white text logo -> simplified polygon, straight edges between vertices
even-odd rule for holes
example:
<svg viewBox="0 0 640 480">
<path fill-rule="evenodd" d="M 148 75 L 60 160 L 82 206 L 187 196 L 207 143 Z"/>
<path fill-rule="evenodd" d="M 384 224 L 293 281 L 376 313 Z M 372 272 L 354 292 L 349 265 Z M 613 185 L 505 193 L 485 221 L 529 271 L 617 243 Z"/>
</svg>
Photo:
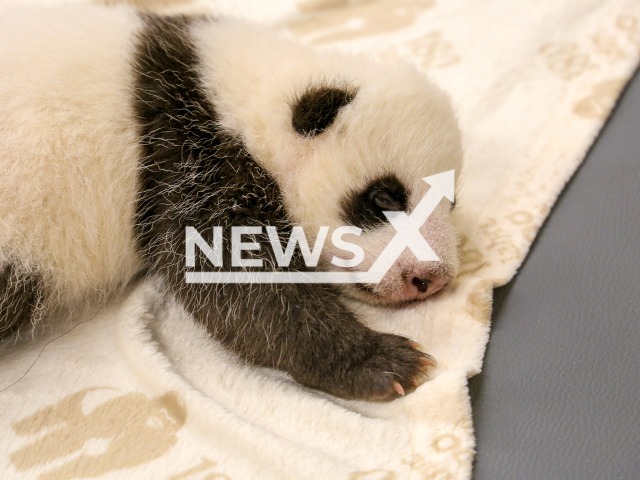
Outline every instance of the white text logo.
<svg viewBox="0 0 640 480">
<path fill-rule="evenodd" d="M 185 273 L 186 283 L 378 283 L 406 248 L 409 248 L 419 261 L 439 261 L 440 259 L 429 245 L 420 232 L 421 227 L 443 198 L 454 201 L 454 170 L 423 178 L 431 187 L 409 216 L 404 212 L 383 212 L 396 231 L 395 235 L 367 272 L 262 272 L 248 271 L 226 272 L 189 272 Z M 265 227 L 278 267 L 285 267 L 289 265 L 297 244 L 308 267 L 317 266 L 321 251 L 329 231 L 329 227 L 321 227 L 313 247 L 309 246 L 302 227 L 294 227 L 284 250 L 281 245 L 275 227 Z M 186 227 L 186 267 L 195 267 L 195 249 L 197 246 L 215 267 L 222 267 L 222 227 L 213 227 L 213 246 L 209 245 L 193 227 Z M 263 233 L 263 227 L 232 227 L 231 249 L 232 267 L 263 267 L 262 258 L 242 258 L 242 251 L 248 250 L 252 251 L 260 249 L 260 244 L 252 241 L 242 242 L 242 235 Z M 336 247 L 352 253 L 354 258 L 346 260 L 334 256 L 331 263 L 340 267 L 354 267 L 361 263 L 364 258 L 364 252 L 360 246 L 345 241 L 342 237 L 347 234 L 360 235 L 362 229 L 352 226 L 344 226 L 334 230 L 331 240 Z"/>
</svg>

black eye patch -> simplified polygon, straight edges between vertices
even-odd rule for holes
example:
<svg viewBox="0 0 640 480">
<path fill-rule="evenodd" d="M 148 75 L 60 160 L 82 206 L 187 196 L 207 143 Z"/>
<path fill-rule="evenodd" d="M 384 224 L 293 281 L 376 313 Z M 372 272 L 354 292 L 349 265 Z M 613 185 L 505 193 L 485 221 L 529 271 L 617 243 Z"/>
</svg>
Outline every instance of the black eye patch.
<svg viewBox="0 0 640 480">
<path fill-rule="evenodd" d="M 393 175 L 388 175 L 375 180 L 365 187 L 362 191 L 349 194 L 341 203 L 342 211 L 341 217 L 346 223 L 365 229 L 389 222 L 382 211 L 405 211 L 407 207 L 407 193 L 403 184 Z"/>
<path fill-rule="evenodd" d="M 339 112 L 340 109 L 352 102 L 356 95 L 355 91 L 336 87 L 322 86 L 307 89 L 307 91 L 292 105 L 292 125 L 295 131 L 301 135 L 306 136 L 315 136 L 321 133 L 331 126 Z"/>
</svg>

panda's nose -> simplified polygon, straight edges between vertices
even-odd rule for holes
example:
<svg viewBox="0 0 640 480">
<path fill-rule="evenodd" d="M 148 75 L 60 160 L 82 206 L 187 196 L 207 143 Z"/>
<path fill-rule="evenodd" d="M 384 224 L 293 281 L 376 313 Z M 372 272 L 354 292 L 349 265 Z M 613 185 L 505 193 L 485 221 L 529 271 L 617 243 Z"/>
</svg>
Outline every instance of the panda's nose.
<svg viewBox="0 0 640 480">
<path fill-rule="evenodd" d="M 446 279 L 435 277 L 422 277 L 414 274 L 408 276 L 407 280 L 408 294 L 408 299 L 420 298 L 428 296 L 433 294 L 440 290 L 448 283 Z"/>
<path fill-rule="evenodd" d="M 430 279 L 426 278 L 419 278 L 415 275 L 410 282 L 417 288 L 418 292 L 422 293 L 426 293 L 428 289 L 428 286 L 430 282 Z"/>
</svg>

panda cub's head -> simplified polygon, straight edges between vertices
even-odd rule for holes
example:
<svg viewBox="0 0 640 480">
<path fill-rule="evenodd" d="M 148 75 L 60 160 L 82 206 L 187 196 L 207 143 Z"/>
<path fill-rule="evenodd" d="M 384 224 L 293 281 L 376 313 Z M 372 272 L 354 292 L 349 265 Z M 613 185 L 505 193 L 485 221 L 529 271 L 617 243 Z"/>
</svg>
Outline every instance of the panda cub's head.
<svg viewBox="0 0 640 480">
<path fill-rule="evenodd" d="M 215 97 L 221 125 L 240 139 L 255 160 L 276 178 L 292 221 L 302 226 L 312 248 L 321 226 L 330 226 L 318 270 L 341 271 L 350 270 L 330 263 L 333 257 L 348 259 L 349 253 L 334 247 L 331 241 L 332 230 L 349 224 L 363 229 L 361 236 L 345 235 L 343 240 L 360 245 L 365 253 L 364 261 L 349 269 L 366 272 L 397 232 L 382 211 L 402 211 L 410 214 L 429 189 L 423 178 L 454 169 L 457 181 L 462 167 L 461 135 L 448 96 L 410 65 L 383 65 L 364 57 L 318 53 L 287 40 L 223 26 L 219 37 L 201 35 L 202 54 L 208 67 L 203 76 Z M 444 198 L 419 231 L 442 261 L 438 262 L 421 262 L 406 248 L 381 281 L 375 284 L 344 284 L 343 289 L 347 294 L 373 304 L 396 305 L 424 299 L 443 288 L 455 275 L 458 267 L 457 236 L 451 222 L 451 203 Z"/>
<path fill-rule="evenodd" d="M 345 236 L 345 240 L 360 245 L 365 253 L 364 260 L 351 270 L 367 271 L 397 232 L 383 211 L 400 211 L 410 213 L 430 188 L 422 178 L 454 169 L 457 178 L 462 164 L 462 151 L 459 129 L 446 95 L 407 66 L 399 71 L 376 66 L 377 72 L 347 82 L 339 79 L 308 84 L 291 101 L 290 135 L 295 136 L 295 154 L 289 150 L 281 152 L 290 168 L 285 197 L 295 220 L 312 236 L 324 224 L 334 229 L 346 224 L 362 228 L 361 236 Z M 438 262 L 420 262 L 407 247 L 378 284 L 345 284 L 342 289 L 349 295 L 374 304 L 396 305 L 424 299 L 442 289 L 454 276 L 458 267 L 457 237 L 450 218 L 452 203 L 444 198 L 419 231 L 442 261 Z M 346 271 L 330 262 L 333 256 L 345 258 L 345 253 L 327 241 L 322 254 L 321 270 Z"/>
</svg>

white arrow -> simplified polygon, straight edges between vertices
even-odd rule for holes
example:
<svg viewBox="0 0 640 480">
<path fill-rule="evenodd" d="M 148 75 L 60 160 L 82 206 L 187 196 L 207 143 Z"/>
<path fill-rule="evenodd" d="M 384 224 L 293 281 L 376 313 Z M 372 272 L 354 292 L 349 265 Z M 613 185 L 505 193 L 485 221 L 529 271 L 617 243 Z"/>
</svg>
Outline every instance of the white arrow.
<svg viewBox="0 0 640 480">
<path fill-rule="evenodd" d="M 432 187 L 414 209 L 409 217 L 403 212 L 383 212 L 397 231 L 395 235 L 374 263 L 367 273 L 368 283 L 377 283 L 381 280 L 404 250 L 408 246 L 419 261 L 440 261 L 440 259 L 423 237 L 419 230 L 444 196 L 453 203 L 454 199 L 454 169 L 421 179 Z"/>
</svg>

